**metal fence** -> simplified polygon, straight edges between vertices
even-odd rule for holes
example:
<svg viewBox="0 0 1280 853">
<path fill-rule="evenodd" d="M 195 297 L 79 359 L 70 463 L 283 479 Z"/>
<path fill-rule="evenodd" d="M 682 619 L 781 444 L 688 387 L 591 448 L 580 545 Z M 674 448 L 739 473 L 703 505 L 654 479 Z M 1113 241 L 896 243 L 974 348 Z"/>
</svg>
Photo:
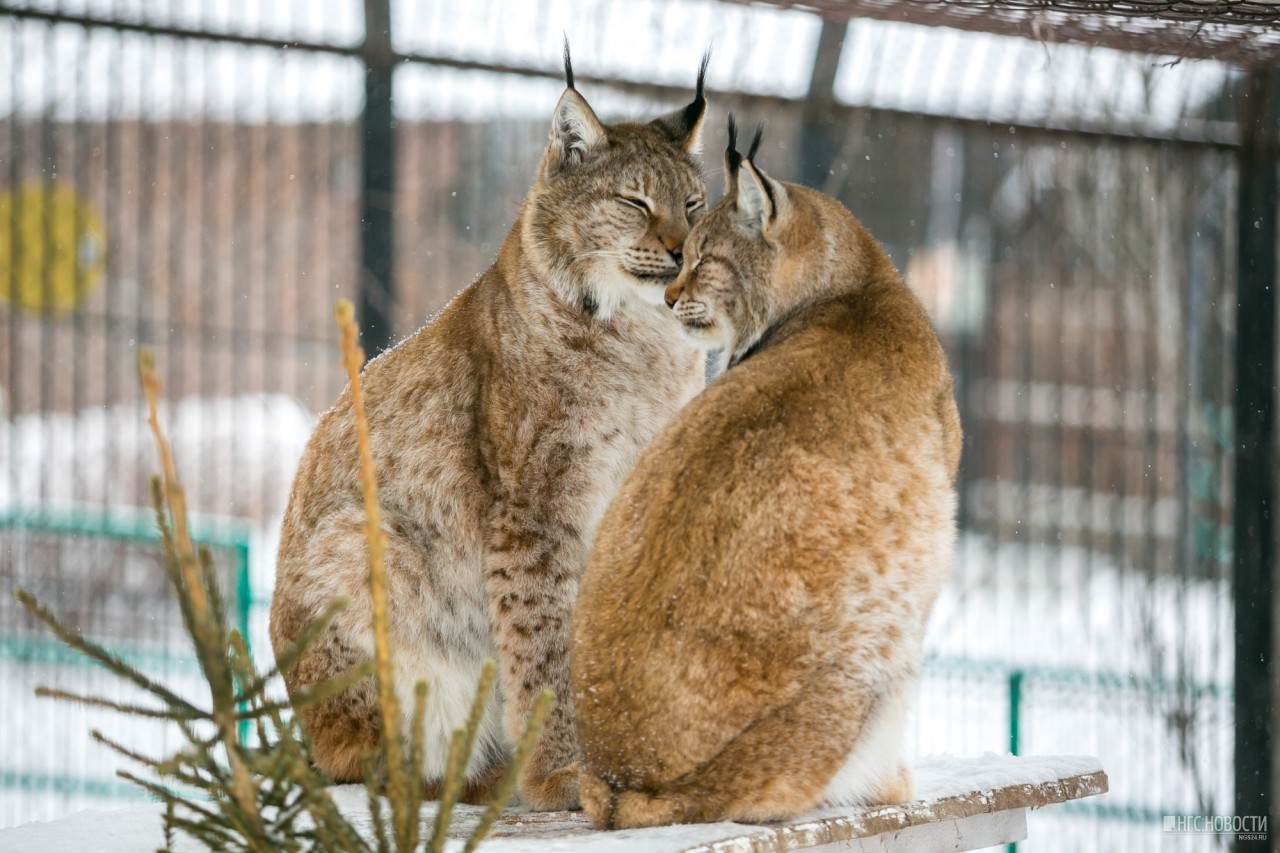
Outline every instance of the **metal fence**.
<svg viewBox="0 0 1280 853">
<path fill-rule="evenodd" d="M 330 316 L 337 296 L 358 298 L 371 342 L 410 334 L 491 261 L 532 178 L 557 94 L 560 30 L 570 32 L 584 92 L 603 116 L 645 115 L 684 101 L 700 52 L 714 40 L 707 182 L 717 191 L 724 108 L 767 122 L 765 167 L 839 196 L 884 244 L 929 308 L 951 356 L 966 434 L 956 572 L 935 613 L 911 748 L 915 754 L 997 751 L 1099 754 L 1113 781 L 1108 798 L 1032 817 L 1033 849 L 1213 849 L 1226 839 L 1161 835 L 1160 814 L 1230 810 L 1233 799 L 1232 493 L 1239 72 L 1229 66 L 867 20 L 837 25 L 800 11 L 695 0 L 625 3 L 395 3 L 392 35 L 365 39 L 360 3 L 233 4 L 34 1 L 0 6 L 0 247 L 0 540 L 0 594 L 27 584 L 89 630 L 185 685 L 192 674 L 169 618 L 149 528 L 136 517 L 153 467 L 132 372 L 137 346 L 155 349 L 169 398 L 166 414 L 203 536 L 217 548 L 258 655 L 263 655 L 276 528 L 296 461 L 315 417 L 342 389 Z M 114 757 L 88 740 L 99 715 L 47 706 L 30 694 L 37 681 L 84 691 L 101 677 L 55 650 L 37 627 L 6 603 L 0 622 L 0 825 L 43 819 L 132 794 L 113 780 Z M 164 733 L 112 721 L 117 740 L 164 747 Z"/>
</svg>

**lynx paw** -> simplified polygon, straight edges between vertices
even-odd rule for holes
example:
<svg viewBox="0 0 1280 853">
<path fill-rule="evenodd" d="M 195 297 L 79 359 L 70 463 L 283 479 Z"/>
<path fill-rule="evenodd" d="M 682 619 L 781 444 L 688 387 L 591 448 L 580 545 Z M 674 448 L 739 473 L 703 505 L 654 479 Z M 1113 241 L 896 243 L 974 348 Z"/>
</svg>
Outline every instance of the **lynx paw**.
<svg viewBox="0 0 1280 853">
<path fill-rule="evenodd" d="M 580 798 L 583 809 L 591 820 L 593 826 L 599 829 L 607 829 L 611 820 L 614 803 L 614 793 L 605 781 L 590 771 L 584 769 L 580 775 Z"/>
<path fill-rule="evenodd" d="M 909 769 L 904 764 L 895 773 L 882 782 L 875 795 L 875 801 L 879 804 L 897 804 L 909 802 L 914 799 L 915 790 L 914 777 Z"/>
<path fill-rule="evenodd" d="M 676 795 L 651 795 L 637 791 L 623 791 L 618 793 L 609 825 L 609 829 L 625 829 L 667 825 L 685 822 L 685 803 Z"/>
<path fill-rule="evenodd" d="M 554 811 L 575 809 L 579 808 L 579 779 L 582 769 L 580 761 L 545 774 L 539 773 L 529 768 L 522 774 L 519 784 L 519 790 L 522 801 L 530 808 L 537 811 Z"/>
</svg>

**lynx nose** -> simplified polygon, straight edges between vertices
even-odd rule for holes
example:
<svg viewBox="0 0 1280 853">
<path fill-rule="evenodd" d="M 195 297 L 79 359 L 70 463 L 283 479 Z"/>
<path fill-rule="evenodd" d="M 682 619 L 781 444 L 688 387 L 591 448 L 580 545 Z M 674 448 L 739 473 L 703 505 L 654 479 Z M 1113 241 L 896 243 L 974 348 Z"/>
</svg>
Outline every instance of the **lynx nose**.
<svg viewBox="0 0 1280 853">
<path fill-rule="evenodd" d="M 668 307 L 674 308 L 680 297 L 680 289 L 673 287 L 668 287 L 664 292 L 664 300 Z"/>
<path fill-rule="evenodd" d="M 668 250 L 669 255 L 677 267 L 682 267 L 683 256 L 682 251 L 678 248 L 672 250 Z"/>
</svg>

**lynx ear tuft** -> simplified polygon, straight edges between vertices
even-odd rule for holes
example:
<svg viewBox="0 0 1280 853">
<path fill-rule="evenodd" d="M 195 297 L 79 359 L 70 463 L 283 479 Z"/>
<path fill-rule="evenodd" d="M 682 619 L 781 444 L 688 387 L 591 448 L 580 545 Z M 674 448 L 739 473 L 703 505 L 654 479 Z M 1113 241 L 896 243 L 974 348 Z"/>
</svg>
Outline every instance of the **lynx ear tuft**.
<svg viewBox="0 0 1280 853">
<path fill-rule="evenodd" d="M 566 85 L 568 89 L 575 89 L 572 65 L 571 62 L 569 42 L 566 34 L 564 34 L 563 49 L 563 56 Z"/>
<path fill-rule="evenodd" d="M 705 87 L 705 78 L 711 55 L 709 48 L 701 60 L 697 77 L 695 96 L 692 102 L 685 107 L 659 117 L 650 123 L 662 130 L 672 142 L 686 152 L 697 153 L 701 145 L 701 131 L 707 104 L 704 91 Z"/>
<path fill-rule="evenodd" d="M 763 122 L 757 124 L 757 127 L 750 146 L 746 159 L 753 162 L 761 144 L 764 127 Z"/>
<path fill-rule="evenodd" d="M 738 173 L 742 162 L 742 155 L 736 150 L 737 140 L 737 129 L 736 118 L 731 110 L 727 115 L 727 143 L 724 156 L 725 196 L 735 196 L 737 192 Z"/>
</svg>

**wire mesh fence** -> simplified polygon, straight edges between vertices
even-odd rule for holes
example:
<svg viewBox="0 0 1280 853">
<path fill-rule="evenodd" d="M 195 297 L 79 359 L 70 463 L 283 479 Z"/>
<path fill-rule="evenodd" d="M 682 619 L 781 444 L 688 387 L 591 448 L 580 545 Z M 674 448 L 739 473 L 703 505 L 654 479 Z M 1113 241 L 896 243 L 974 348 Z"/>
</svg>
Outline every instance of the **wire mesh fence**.
<svg viewBox="0 0 1280 853">
<path fill-rule="evenodd" d="M 1228 810 L 1232 795 L 1231 424 L 1238 71 L 1229 65 L 869 20 L 834 25 L 804 11 L 697 0 L 625 3 L 477 2 L 393 5 L 395 165 L 393 278 L 380 292 L 397 338 L 413 332 L 493 259 L 535 171 L 556 97 L 560 30 L 569 30 L 585 94 L 604 117 L 643 116 L 683 102 L 701 51 L 714 40 L 713 117 L 706 135 L 708 185 L 718 191 L 724 107 L 767 123 L 764 168 L 836 194 L 884 244 L 930 311 L 950 354 L 967 438 L 961 480 L 961 534 L 953 579 L 935 612 L 911 748 L 914 754 L 1007 751 L 1099 754 L 1112 779 L 1108 799 L 1031 819 L 1035 849 L 1214 849 L 1224 838 L 1163 836 L 1160 814 Z M 166 415 L 195 510 L 225 533 L 218 559 L 235 580 L 255 648 L 263 653 L 276 530 L 293 471 L 314 419 L 342 389 L 330 319 L 333 300 L 360 290 L 362 9 L 354 2 L 219 5 L 88 1 L 0 5 L 0 257 L 0 382 L 3 386 L 0 587 L 54 584 L 48 601 L 98 635 L 184 679 L 173 631 L 146 632 L 162 577 L 143 527 L 123 539 L 103 534 L 123 512 L 146 506 L 151 458 L 132 371 L 137 346 L 155 349 L 170 400 Z M 97 714 L 49 708 L 30 694 L 37 681 L 87 691 L 96 675 L 47 650 L 46 638 L 6 609 L 0 627 L 0 825 L 49 818 L 125 794 L 111 779 L 112 757 L 87 739 Z M 163 747 L 163 735 L 113 722 L 116 739 Z M 74 516 L 80 527 L 38 525 Z"/>
</svg>

